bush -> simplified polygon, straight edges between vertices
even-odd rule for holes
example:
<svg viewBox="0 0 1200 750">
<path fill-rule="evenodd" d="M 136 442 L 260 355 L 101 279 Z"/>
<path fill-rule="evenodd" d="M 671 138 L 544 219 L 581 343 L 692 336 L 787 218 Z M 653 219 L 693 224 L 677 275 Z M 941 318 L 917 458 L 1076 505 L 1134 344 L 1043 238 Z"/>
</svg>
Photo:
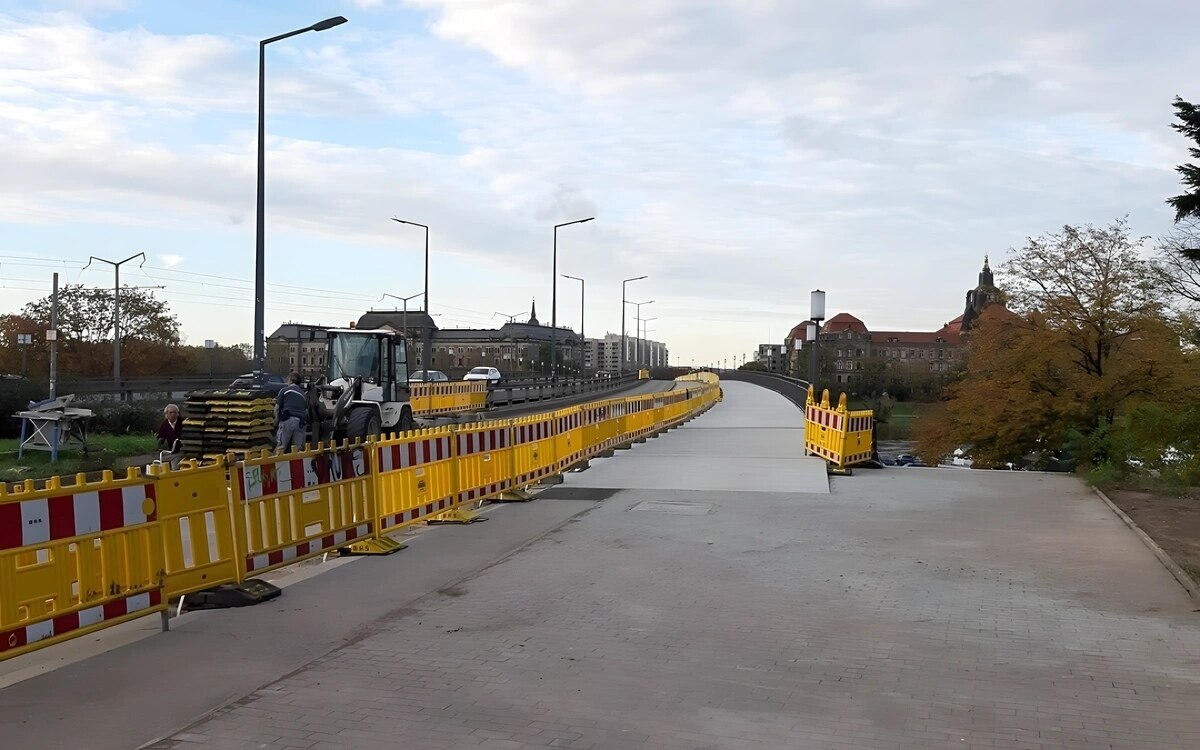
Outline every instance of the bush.
<svg viewBox="0 0 1200 750">
<path fill-rule="evenodd" d="M 15 437 L 19 435 L 20 425 L 20 420 L 13 418 L 14 413 L 25 410 L 31 401 L 43 400 L 47 396 L 38 384 L 31 380 L 22 378 L 18 379 L 2 378 L 0 382 L 0 437 Z"/>
<path fill-rule="evenodd" d="M 93 406 L 94 415 L 89 424 L 89 431 L 94 433 L 129 434 L 152 434 L 156 432 L 163 419 L 161 408 L 153 405 L 120 403 Z"/>
</svg>

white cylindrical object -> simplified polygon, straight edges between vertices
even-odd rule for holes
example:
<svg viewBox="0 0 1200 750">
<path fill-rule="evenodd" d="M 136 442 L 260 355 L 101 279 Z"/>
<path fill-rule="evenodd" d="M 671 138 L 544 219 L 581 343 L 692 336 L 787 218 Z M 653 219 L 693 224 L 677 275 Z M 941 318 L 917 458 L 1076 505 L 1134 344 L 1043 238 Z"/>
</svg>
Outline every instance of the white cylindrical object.
<svg viewBox="0 0 1200 750">
<path fill-rule="evenodd" d="M 817 340 L 818 326 L 814 323 L 809 323 L 806 327 L 806 336 L 807 340 L 811 342 Z"/>
<path fill-rule="evenodd" d="M 825 292 L 819 289 L 811 292 L 810 297 L 810 302 L 811 318 L 816 321 L 820 321 L 825 319 Z"/>
</svg>

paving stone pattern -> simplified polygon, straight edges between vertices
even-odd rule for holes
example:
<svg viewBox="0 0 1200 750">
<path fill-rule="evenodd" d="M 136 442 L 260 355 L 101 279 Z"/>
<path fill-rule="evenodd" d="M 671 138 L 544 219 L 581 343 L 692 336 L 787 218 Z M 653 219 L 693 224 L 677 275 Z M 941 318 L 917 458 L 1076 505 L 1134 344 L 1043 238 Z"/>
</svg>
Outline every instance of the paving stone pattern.
<svg viewBox="0 0 1200 750">
<path fill-rule="evenodd" d="M 831 494 L 637 489 L 640 477 L 626 473 L 628 487 L 502 562 L 368 626 L 359 638 L 153 747 L 157 748 L 578 748 L 1200 748 L 1200 613 L 1140 542 L 1074 479 L 1033 474 L 893 469 L 834 479 Z M 676 432 L 633 449 L 665 466 L 706 452 L 712 462 L 737 462 L 740 446 L 722 439 L 724 429 L 772 428 L 787 401 L 753 386 L 730 382 L 724 403 L 681 430 L 707 431 L 711 439 L 671 442 Z M 570 487 L 607 486 L 623 472 L 620 454 L 568 479 Z M 711 505 L 706 513 L 634 511 L 644 501 Z"/>
</svg>

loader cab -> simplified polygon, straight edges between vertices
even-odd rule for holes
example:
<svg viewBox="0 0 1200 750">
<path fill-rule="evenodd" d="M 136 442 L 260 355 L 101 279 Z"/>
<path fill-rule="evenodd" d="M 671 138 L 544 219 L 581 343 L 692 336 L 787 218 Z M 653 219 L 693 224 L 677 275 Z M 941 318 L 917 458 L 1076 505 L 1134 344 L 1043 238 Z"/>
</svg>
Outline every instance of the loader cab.
<svg viewBox="0 0 1200 750">
<path fill-rule="evenodd" d="M 381 402 L 406 401 L 408 397 L 408 379 L 409 375 L 407 343 L 401 335 L 387 330 L 343 329 L 332 329 L 327 332 L 328 339 L 326 360 L 328 364 L 327 381 L 333 382 L 339 379 L 361 378 L 364 399 Z"/>
</svg>

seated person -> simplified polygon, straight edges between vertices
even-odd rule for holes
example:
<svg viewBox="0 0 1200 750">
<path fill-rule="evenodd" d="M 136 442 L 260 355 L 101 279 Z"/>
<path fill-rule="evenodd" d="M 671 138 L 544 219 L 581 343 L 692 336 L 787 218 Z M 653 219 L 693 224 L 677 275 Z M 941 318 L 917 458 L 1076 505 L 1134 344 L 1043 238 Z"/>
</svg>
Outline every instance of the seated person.
<svg viewBox="0 0 1200 750">
<path fill-rule="evenodd" d="M 164 419 L 157 432 L 157 443 L 159 451 L 173 454 L 170 461 L 172 468 L 177 468 L 180 460 L 179 454 L 182 450 L 182 421 L 179 408 L 176 404 L 168 404 L 164 409 Z"/>
</svg>

